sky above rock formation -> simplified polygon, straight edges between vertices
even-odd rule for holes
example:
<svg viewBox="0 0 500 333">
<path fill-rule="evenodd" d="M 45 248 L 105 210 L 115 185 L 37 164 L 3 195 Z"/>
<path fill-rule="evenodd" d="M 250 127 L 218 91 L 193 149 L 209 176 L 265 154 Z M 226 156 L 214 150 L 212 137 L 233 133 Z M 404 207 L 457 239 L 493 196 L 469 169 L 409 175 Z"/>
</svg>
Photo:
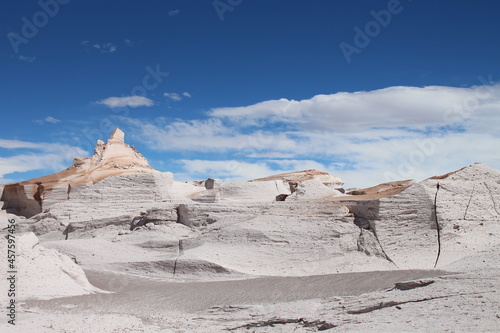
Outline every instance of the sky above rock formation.
<svg viewBox="0 0 500 333">
<path fill-rule="evenodd" d="M 448 172 L 479 161 L 499 169 L 500 126 L 500 19 L 500 3 L 492 0 L 480 1 L 328 1 L 243 0 L 173 1 L 111 1 L 41 0 L 4 3 L 0 16 L 1 96 L 0 183 L 19 181 L 55 172 L 70 166 L 74 156 L 91 157 L 97 139 L 106 140 L 115 127 L 120 127 L 126 134 L 125 140 L 143 154 L 155 169 L 173 172 L 177 180 L 201 179 L 211 177 L 233 180 L 252 179 L 295 170 L 318 169 L 342 178 L 347 186 L 369 186 L 398 179 L 419 179 Z"/>
</svg>

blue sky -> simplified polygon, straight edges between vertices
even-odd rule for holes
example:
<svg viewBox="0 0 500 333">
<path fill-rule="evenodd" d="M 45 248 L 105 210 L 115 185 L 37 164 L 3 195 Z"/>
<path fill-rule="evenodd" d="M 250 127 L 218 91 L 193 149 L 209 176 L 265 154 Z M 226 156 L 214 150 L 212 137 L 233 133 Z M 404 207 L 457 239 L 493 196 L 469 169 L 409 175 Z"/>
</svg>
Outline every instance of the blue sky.
<svg viewBox="0 0 500 333">
<path fill-rule="evenodd" d="M 500 3 L 496 1 L 396 1 L 301 1 L 228 0 L 136 1 L 26 0 L 4 4 L 0 17 L 1 96 L 0 183 L 14 182 L 59 171 L 71 165 L 73 156 L 90 156 L 96 139 L 106 139 L 115 126 L 126 131 L 126 141 L 138 149 L 158 170 L 174 172 L 177 180 L 217 177 L 232 181 L 251 179 L 279 172 L 316 168 L 343 178 L 347 186 L 368 186 L 395 179 L 419 179 L 453 170 L 478 161 L 500 169 L 498 150 L 500 146 Z"/>
</svg>

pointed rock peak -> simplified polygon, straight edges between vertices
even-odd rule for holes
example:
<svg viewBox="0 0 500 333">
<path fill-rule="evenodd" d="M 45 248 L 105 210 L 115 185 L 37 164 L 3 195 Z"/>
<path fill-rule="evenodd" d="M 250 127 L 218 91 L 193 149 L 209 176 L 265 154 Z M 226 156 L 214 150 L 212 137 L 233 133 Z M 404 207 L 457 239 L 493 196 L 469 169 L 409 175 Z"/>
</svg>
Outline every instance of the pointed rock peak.
<svg viewBox="0 0 500 333">
<path fill-rule="evenodd" d="M 108 143 L 119 143 L 124 144 L 124 137 L 125 135 L 123 131 L 118 128 L 116 128 L 113 132 L 108 140 Z"/>
</svg>

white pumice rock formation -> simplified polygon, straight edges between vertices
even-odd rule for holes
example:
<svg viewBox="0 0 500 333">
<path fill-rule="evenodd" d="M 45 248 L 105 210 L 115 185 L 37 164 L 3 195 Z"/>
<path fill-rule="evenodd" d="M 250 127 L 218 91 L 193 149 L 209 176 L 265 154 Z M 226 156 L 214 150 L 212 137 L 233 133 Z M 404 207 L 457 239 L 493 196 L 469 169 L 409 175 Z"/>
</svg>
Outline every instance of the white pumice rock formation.
<svg viewBox="0 0 500 333">
<path fill-rule="evenodd" d="M 85 274 L 81 267 L 76 264 L 71 258 L 53 249 L 48 249 L 40 245 L 37 237 L 33 233 L 17 234 L 15 238 L 16 251 L 15 268 L 17 280 L 16 285 L 17 294 L 15 298 L 19 301 L 36 298 L 41 299 L 47 299 L 51 298 L 90 294 L 103 291 L 91 285 L 87 279 Z M 8 290 L 6 283 L 9 274 L 6 269 L 2 269 L 1 278 L 1 282 L 2 290 Z M 0 246 L 7 250 L 7 240 L 3 235 L 0 239 Z"/>
<path fill-rule="evenodd" d="M 312 169 L 308 170 L 294 172 L 286 173 L 271 176 L 252 180 L 252 182 L 268 181 L 273 180 L 281 180 L 292 185 L 293 188 L 297 183 L 309 180 L 318 179 L 322 183 L 327 186 L 337 189 L 342 187 L 344 183 L 340 178 L 331 175 L 325 172 L 320 171 Z"/>
<path fill-rule="evenodd" d="M 0 199 L 3 203 L 2 210 L 22 216 L 31 217 L 43 211 L 54 204 L 68 199 L 77 185 L 94 184 L 108 177 L 122 175 L 149 174 L 156 174 L 160 172 L 150 167 L 147 161 L 135 148 L 124 143 L 124 133 L 119 129 L 115 129 L 107 143 L 98 140 L 93 156 L 88 158 L 75 158 L 73 165 L 67 169 L 58 173 L 18 183 L 5 185 L 0 188 Z"/>
<path fill-rule="evenodd" d="M 314 178 L 312 179 L 304 180 L 297 183 L 292 194 L 284 200 L 303 200 L 320 199 L 329 196 L 343 195 L 340 191 L 328 185 L 326 185 L 318 178 Z"/>
<path fill-rule="evenodd" d="M 357 222 L 365 228 L 374 231 L 387 256 L 400 268 L 426 268 L 441 267 L 461 258 L 489 248 L 498 243 L 500 235 L 500 172 L 480 163 L 475 164 L 442 176 L 436 176 L 410 186 L 397 194 L 379 199 L 351 202 L 345 202 L 355 214 Z"/>
<path fill-rule="evenodd" d="M 288 195 L 292 193 L 286 183 L 280 180 L 270 180 L 272 181 L 252 182 L 244 182 L 223 184 L 205 191 L 196 193 L 189 198 L 197 202 L 269 202 L 276 201 L 276 197 L 282 194 Z"/>
</svg>

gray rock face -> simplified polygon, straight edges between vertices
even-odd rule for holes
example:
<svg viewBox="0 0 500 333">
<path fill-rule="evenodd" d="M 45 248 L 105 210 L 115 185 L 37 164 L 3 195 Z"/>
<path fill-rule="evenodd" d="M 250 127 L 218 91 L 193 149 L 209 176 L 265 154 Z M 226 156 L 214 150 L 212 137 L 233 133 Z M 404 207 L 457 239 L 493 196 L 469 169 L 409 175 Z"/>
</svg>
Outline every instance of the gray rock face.
<svg viewBox="0 0 500 333">
<path fill-rule="evenodd" d="M 205 188 L 208 190 L 218 188 L 222 185 L 222 180 L 218 179 L 208 178 L 205 182 Z"/>
<path fill-rule="evenodd" d="M 63 229 L 71 223 L 75 224 L 71 228 L 81 229 L 83 224 L 89 224 L 96 228 L 111 225 L 130 225 L 135 217 L 142 211 L 148 210 L 170 201 L 177 196 L 171 190 L 174 176 L 170 173 L 155 173 L 153 174 L 134 174 L 109 177 L 95 184 L 81 185 L 73 188 L 68 199 L 53 204 L 42 213 L 27 220 L 26 229 L 40 234 L 45 230 L 54 230 Z M 165 216 L 165 221 L 174 218 Z M 50 221 L 45 218 L 50 217 Z M 51 226 L 47 225 L 51 221 Z"/>
<path fill-rule="evenodd" d="M 350 206 L 358 220 L 364 220 L 374 231 L 385 253 L 401 268 L 430 268 L 447 264 L 480 250 L 484 250 L 495 244 L 494 238 L 500 236 L 500 215 L 498 211 L 500 204 L 500 172 L 478 163 L 453 173 L 438 177 L 434 177 L 413 185 L 398 194 L 377 200 L 345 203 Z"/>
<path fill-rule="evenodd" d="M 172 198 L 170 190 L 174 181 L 172 173 L 166 173 L 142 174 L 134 174 L 109 177 L 95 184 L 84 185 L 76 187 L 71 191 L 70 197 L 70 201 L 85 203 L 92 203 L 101 201 L 110 202 L 124 202 L 132 205 L 147 202 L 161 202 Z"/>
<path fill-rule="evenodd" d="M 188 206 L 184 204 L 182 204 L 178 206 L 177 211 L 177 219 L 178 223 L 180 223 L 189 227 L 191 227 L 193 226 L 193 222 L 191 220 L 189 216 L 189 213 Z"/>
<path fill-rule="evenodd" d="M 149 223 L 154 223 L 152 224 L 159 225 L 169 223 L 176 223 L 178 220 L 178 216 L 176 208 L 152 208 L 154 209 L 149 209 L 145 212 L 141 212 L 141 215 L 133 218 L 131 226 L 131 231 L 137 227 L 143 226 Z"/>
</svg>

